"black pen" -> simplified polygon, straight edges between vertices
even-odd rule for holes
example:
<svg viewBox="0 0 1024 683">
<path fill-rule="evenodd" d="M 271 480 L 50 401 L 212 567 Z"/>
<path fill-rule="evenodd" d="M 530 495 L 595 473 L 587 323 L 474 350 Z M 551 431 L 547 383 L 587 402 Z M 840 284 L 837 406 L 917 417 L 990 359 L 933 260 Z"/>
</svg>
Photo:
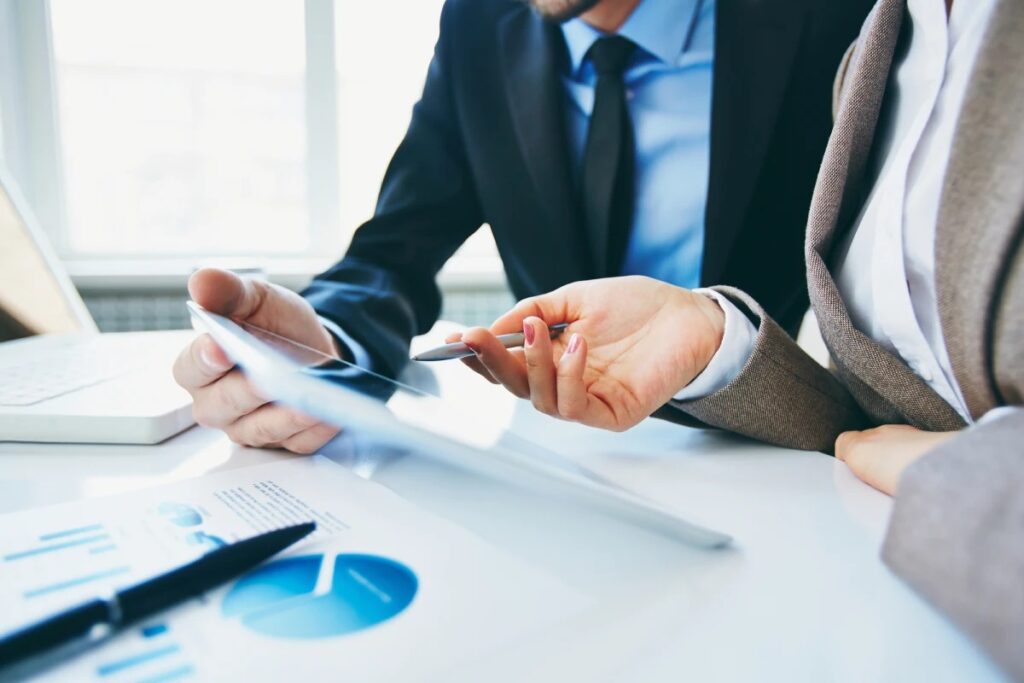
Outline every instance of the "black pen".
<svg viewBox="0 0 1024 683">
<path fill-rule="evenodd" d="M 19 669 L 27 665 L 41 668 L 65 659 L 106 639 L 117 629 L 146 618 L 195 596 L 200 595 L 253 568 L 313 532 L 316 527 L 315 522 L 307 522 L 267 532 L 214 550 L 187 564 L 119 591 L 108 597 L 95 599 L 23 628 L 0 639 L 0 679 L 14 674 L 8 668 L 17 664 Z M 60 657 L 48 656 L 45 662 L 30 661 L 43 655 L 55 655 L 58 649 Z M 20 671 L 18 675 L 27 675 L 30 671 Z"/>
<path fill-rule="evenodd" d="M 413 356 L 411 360 L 420 361 L 433 361 L 450 360 L 467 357 L 473 355 L 473 351 L 462 342 L 456 342 L 431 349 L 422 353 Z M 524 342 L 524 336 L 522 332 L 496 336 L 498 340 L 506 349 L 520 347 Z M 551 339 L 558 336 L 568 327 L 568 323 L 559 323 L 549 327 Z"/>
</svg>

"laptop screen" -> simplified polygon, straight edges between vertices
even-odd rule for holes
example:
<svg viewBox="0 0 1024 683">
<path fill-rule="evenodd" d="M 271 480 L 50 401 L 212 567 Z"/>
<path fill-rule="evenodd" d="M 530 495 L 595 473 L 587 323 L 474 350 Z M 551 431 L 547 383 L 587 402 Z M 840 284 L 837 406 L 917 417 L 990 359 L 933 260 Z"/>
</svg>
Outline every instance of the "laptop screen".
<svg viewBox="0 0 1024 683">
<path fill-rule="evenodd" d="M 76 332 L 82 330 L 82 325 L 57 276 L 49 265 L 25 219 L 19 212 L 4 186 L 0 185 L 0 255 L 0 342 L 36 334 Z"/>
</svg>

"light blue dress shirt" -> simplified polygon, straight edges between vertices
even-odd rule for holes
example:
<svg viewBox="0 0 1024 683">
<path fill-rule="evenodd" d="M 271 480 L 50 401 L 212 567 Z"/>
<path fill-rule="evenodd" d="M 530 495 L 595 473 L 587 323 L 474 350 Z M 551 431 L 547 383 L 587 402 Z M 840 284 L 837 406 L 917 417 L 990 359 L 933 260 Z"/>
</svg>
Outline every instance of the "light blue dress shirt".
<svg viewBox="0 0 1024 683">
<path fill-rule="evenodd" d="M 636 188 L 632 230 L 624 262 L 623 274 L 643 274 L 688 288 L 699 286 L 704 239 L 704 224 L 709 172 L 712 82 L 714 51 L 715 0 L 642 0 L 618 32 L 638 45 L 624 76 L 636 144 Z M 571 73 L 562 75 L 569 102 L 567 109 L 569 138 L 574 158 L 574 176 L 579 183 L 588 125 L 593 106 L 597 74 L 585 56 L 592 44 L 604 35 L 577 17 L 561 25 L 568 49 Z"/>
</svg>

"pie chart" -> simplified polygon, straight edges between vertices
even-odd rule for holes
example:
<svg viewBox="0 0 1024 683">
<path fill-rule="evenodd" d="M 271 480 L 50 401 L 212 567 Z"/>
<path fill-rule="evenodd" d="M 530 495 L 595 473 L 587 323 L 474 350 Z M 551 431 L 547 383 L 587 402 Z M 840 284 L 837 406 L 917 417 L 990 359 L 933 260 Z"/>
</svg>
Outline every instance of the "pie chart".
<svg viewBox="0 0 1024 683">
<path fill-rule="evenodd" d="M 290 639 L 316 639 L 343 635 L 366 629 L 393 618 L 407 608 L 417 592 L 418 581 L 414 572 L 403 564 L 389 558 L 364 554 L 339 554 L 333 557 L 316 554 L 280 559 L 262 566 L 239 579 L 231 588 L 221 604 L 222 614 L 229 619 L 238 619 L 249 630 L 267 636 Z"/>
<path fill-rule="evenodd" d="M 157 510 L 159 514 L 173 524 L 183 527 L 187 527 L 199 525 L 202 521 L 202 517 L 199 512 L 192 507 L 187 505 L 171 501 L 167 501 L 159 504 Z"/>
</svg>

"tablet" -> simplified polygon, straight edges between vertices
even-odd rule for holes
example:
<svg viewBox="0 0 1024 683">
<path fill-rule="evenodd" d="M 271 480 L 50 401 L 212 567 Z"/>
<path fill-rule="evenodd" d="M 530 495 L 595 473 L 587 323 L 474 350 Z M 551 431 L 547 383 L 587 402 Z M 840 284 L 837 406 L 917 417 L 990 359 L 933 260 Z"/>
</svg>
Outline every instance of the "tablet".
<svg viewBox="0 0 1024 683">
<path fill-rule="evenodd" d="M 514 432 L 483 410 L 449 401 L 322 353 L 281 336 L 246 323 L 237 323 L 188 301 L 189 310 L 197 327 L 209 333 L 265 397 L 338 427 L 408 451 L 519 486 L 574 499 L 614 517 L 701 547 L 719 547 L 730 543 L 729 535 L 690 523 L 668 509 L 601 478 L 560 455 Z"/>
</svg>

